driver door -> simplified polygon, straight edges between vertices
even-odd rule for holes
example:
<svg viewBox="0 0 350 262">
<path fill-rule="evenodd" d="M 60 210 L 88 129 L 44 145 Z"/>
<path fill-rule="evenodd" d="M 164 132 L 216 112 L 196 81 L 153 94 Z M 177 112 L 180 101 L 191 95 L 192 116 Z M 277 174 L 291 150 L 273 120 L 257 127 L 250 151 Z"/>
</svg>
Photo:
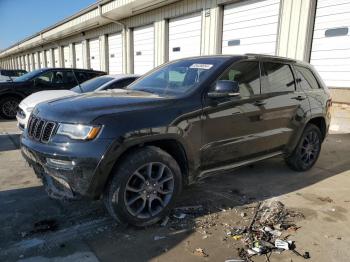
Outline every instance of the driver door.
<svg viewBox="0 0 350 262">
<path fill-rule="evenodd" d="M 261 123 L 260 96 L 260 67 L 258 61 L 247 60 L 234 63 L 229 70 L 224 73 L 218 80 L 226 80 L 239 82 L 239 95 L 221 98 L 205 98 L 204 115 L 202 132 L 201 165 L 203 170 L 211 169 L 220 166 L 231 164 L 231 163 L 249 158 L 260 152 L 259 135 L 263 130 Z M 213 91 L 215 84 L 214 85 L 209 92 Z"/>
</svg>

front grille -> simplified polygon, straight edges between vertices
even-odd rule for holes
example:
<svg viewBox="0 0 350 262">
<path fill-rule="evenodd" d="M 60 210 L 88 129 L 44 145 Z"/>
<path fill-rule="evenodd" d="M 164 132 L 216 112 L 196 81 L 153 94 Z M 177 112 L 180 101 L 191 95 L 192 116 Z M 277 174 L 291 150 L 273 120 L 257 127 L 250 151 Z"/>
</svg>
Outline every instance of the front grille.
<svg viewBox="0 0 350 262">
<path fill-rule="evenodd" d="M 50 140 L 51 136 L 52 136 L 56 126 L 56 123 L 54 122 L 41 119 L 32 115 L 29 120 L 28 123 L 28 135 L 33 139 L 41 142 L 46 143 Z"/>
</svg>

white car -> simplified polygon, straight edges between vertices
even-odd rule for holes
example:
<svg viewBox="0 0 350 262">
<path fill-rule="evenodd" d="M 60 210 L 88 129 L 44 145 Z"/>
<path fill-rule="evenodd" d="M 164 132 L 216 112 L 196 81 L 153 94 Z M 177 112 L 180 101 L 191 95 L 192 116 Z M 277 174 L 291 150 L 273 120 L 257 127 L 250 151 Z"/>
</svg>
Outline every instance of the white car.
<svg viewBox="0 0 350 262">
<path fill-rule="evenodd" d="M 81 93 L 84 93 L 96 91 L 100 91 L 110 89 L 117 89 L 124 88 L 140 77 L 139 75 L 129 74 L 121 74 L 117 75 L 106 75 L 94 78 L 87 81 L 69 90 L 53 90 L 43 91 L 37 92 L 25 98 L 19 105 L 18 111 L 16 116 L 18 123 L 18 128 L 23 131 L 27 126 L 27 122 L 32 111 L 37 104 L 51 100 L 65 97 L 77 95 Z"/>
</svg>

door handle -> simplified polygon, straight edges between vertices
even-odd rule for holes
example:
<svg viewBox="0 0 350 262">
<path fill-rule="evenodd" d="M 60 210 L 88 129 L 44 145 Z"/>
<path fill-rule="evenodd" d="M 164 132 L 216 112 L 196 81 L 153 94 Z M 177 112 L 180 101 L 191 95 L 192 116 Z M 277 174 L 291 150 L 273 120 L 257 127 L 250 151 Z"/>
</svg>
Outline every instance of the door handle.
<svg viewBox="0 0 350 262">
<path fill-rule="evenodd" d="M 299 101 L 301 101 L 306 99 L 306 96 L 299 95 L 299 96 L 293 97 L 291 98 Z"/>
<path fill-rule="evenodd" d="M 259 101 L 255 101 L 254 104 L 256 106 L 262 106 L 266 104 L 266 102 L 261 100 L 257 100 Z"/>
</svg>

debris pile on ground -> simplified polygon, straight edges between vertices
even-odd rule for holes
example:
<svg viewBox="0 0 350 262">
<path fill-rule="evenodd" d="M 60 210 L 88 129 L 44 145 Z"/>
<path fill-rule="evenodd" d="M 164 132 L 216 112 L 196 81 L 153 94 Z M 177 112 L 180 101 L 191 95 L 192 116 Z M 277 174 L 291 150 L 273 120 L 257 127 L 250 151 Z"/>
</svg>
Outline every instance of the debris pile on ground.
<svg viewBox="0 0 350 262">
<path fill-rule="evenodd" d="M 254 214 L 249 226 L 241 227 L 234 227 L 225 234 L 233 239 L 242 241 L 245 247 L 238 250 L 238 253 L 241 259 L 245 261 L 251 261 L 252 257 L 258 255 L 265 255 L 268 262 L 269 260 L 269 256 L 273 253 L 281 253 L 286 250 L 290 250 L 297 255 L 307 259 L 311 257 L 308 252 L 301 254 L 295 250 L 295 245 L 293 241 L 288 239 L 291 232 L 295 232 L 299 228 L 293 223 L 296 219 L 304 217 L 301 213 L 288 210 L 285 207 L 280 201 L 274 201 L 267 203 L 258 203 Z"/>
</svg>

